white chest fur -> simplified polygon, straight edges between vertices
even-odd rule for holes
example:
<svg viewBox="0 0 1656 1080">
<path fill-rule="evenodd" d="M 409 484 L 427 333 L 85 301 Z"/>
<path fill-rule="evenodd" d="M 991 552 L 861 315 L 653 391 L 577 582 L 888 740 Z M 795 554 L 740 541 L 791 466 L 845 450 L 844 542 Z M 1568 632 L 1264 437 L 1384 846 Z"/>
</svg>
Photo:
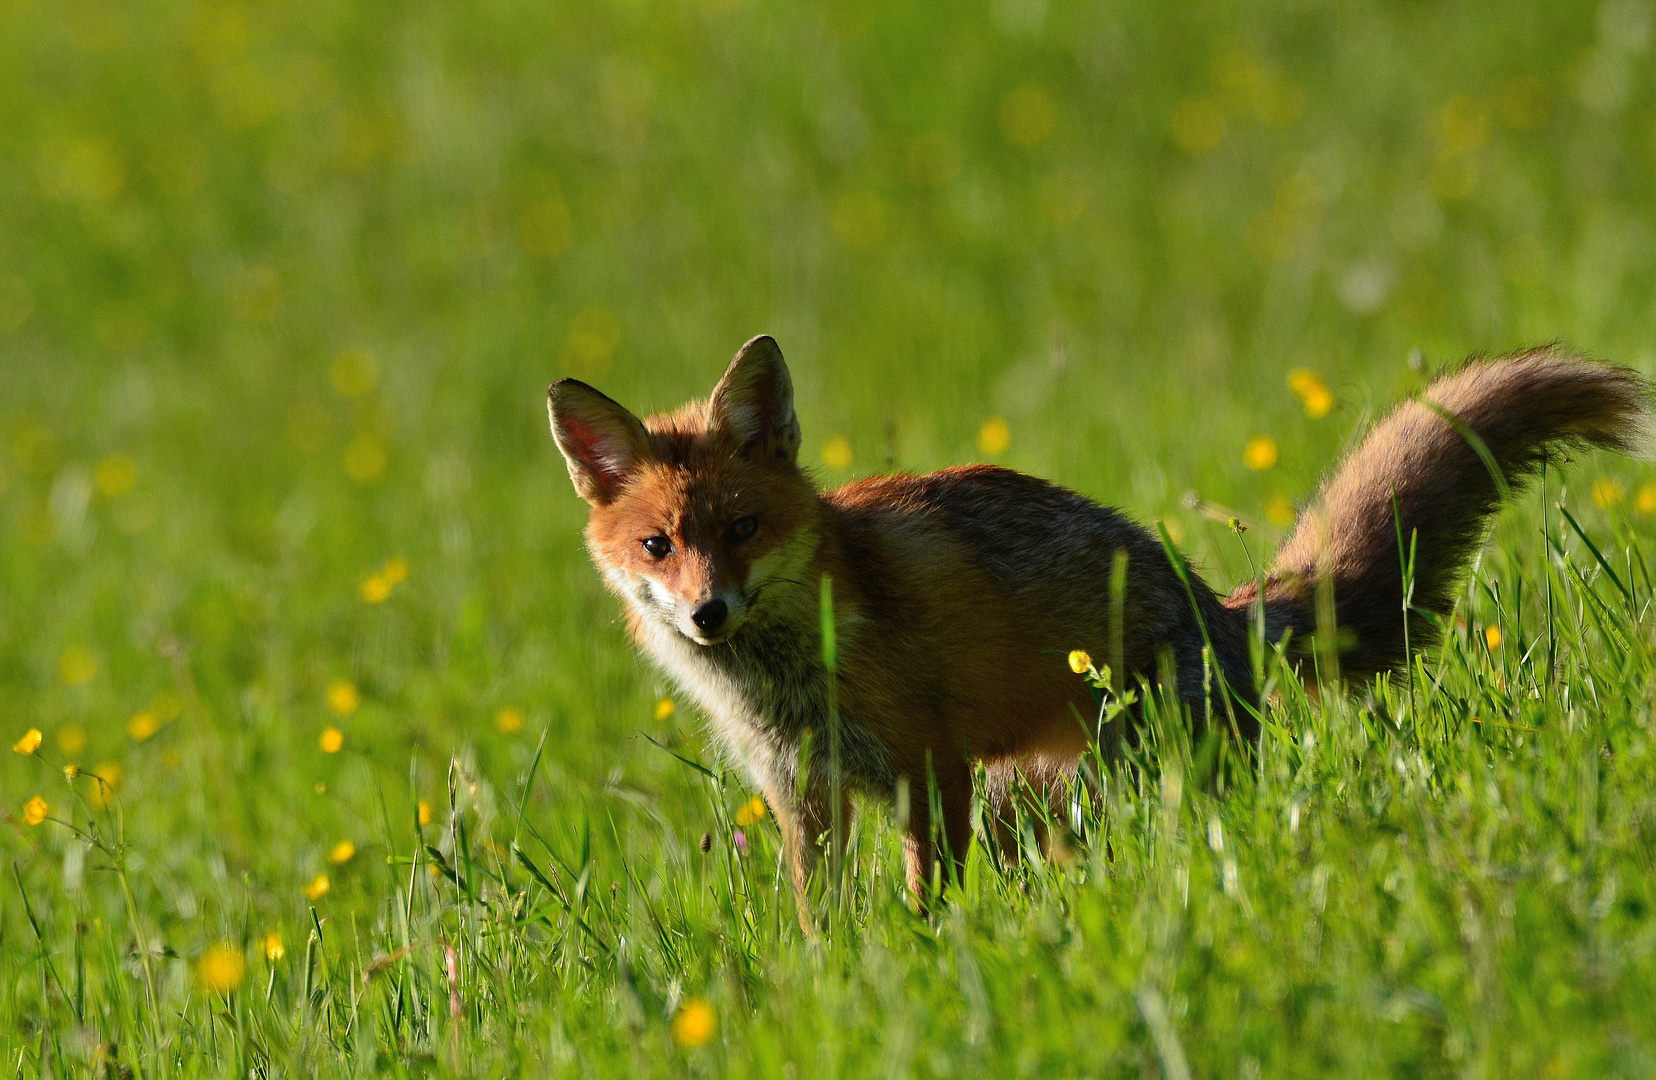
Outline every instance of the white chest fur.
<svg viewBox="0 0 1656 1080">
<path fill-rule="evenodd" d="M 796 748 L 777 736 L 775 718 L 763 714 L 764 695 L 755 687 L 742 685 L 738 676 L 708 655 L 712 647 L 696 644 L 641 613 L 642 648 L 708 716 L 711 731 L 723 752 L 746 771 L 752 781 L 767 792 L 790 787 L 796 766 Z"/>
</svg>

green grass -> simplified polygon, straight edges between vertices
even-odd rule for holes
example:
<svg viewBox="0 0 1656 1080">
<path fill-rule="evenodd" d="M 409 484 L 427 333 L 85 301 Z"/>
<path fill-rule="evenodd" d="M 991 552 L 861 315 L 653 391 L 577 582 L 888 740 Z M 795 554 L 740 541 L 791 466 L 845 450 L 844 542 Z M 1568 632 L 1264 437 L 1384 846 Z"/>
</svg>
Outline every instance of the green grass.
<svg viewBox="0 0 1656 1080">
<path fill-rule="evenodd" d="M 0 705 L 8 742 L 38 727 L 39 753 L 0 755 L 5 886 L 0 886 L 0 1069 L 21 1077 L 94 1074 L 111 1056 L 140 1075 L 1111 1076 L 1649 1076 L 1656 1072 L 1656 770 L 1650 466 L 1594 457 L 1503 515 L 1444 646 L 1375 697 L 1313 703 L 1284 688 L 1254 761 L 1190 751 L 1172 717 L 1157 721 L 1141 770 L 1111 773 L 1083 845 L 1003 871 L 977 850 L 964 887 L 931 922 L 909 913 L 888 815 L 862 808 L 846 897 L 819 945 L 801 939 L 769 821 L 732 833 L 748 791 L 675 760 L 716 764 L 688 707 L 658 716 L 671 691 L 635 654 L 579 544 L 583 513 L 544 427 L 545 383 L 575 373 L 641 410 L 704 394 L 738 343 L 769 330 L 790 356 L 811 461 L 839 434 L 853 458 L 822 481 L 992 457 L 1161 521 L 1220 587 L 1249 574 L 1224 516 L 1241 514 L 1254 559 L 1374 411 L 1422 386 L 1421 368 L 1552 339 L 1656 370 L 1656 135 L 1650 11 L 1638 5 L 1276 5 L 994 2 L 970 7 L 758 3 L 61 4 L 0 0 Z M 1309 419 L 1285 382 L 1304 367 L 1334 387 L 1335 411 Z M 716 1019 L 706 1046 L 677 1046 L 671 1018 L 700 997 Z M 224 944 L 246 964 L 236 992 L 211 994 L 204 979 Z M 58 771 L 72 761 L 120 782 L 112 804 Z M 411 571 L 379 604 L 361 592 L 396 557 Z M 1242 447 L 1264 434 L 1281 450 L 1272 468 L 1245 468 Z M 977 436 L 998 415 L 1011 443 L 990 456 Z M 345 716 L 328 705 L 338 680 L 358 691 Z M 22 824 L 36 794 L 56 820 Z"/>
</svg>

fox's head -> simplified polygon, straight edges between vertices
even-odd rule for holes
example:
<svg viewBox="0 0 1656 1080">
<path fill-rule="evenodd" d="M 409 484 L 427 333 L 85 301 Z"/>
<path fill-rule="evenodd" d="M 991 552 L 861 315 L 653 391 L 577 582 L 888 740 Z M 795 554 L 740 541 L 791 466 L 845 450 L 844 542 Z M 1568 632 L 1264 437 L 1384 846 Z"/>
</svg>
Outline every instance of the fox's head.
<svg viewBox="0 0 1656 1080">
<path fill-rule="evenodd" d="M 548 404 L 552 431 L 578 494 L 592 506 L 586 542 L 609 585 L 629 601 L 638 615 L 703 646 L 723 642 L 801 589 L 800 572 L 817 545 L 815 488 L 796 464 L 801 435 L 794 409 L 791 378 L 776 341 L 761 335 L 740 348 L 708 399 L 642 420 L 590 386 L 568 378 L 550 386 Z"/>
</svg>

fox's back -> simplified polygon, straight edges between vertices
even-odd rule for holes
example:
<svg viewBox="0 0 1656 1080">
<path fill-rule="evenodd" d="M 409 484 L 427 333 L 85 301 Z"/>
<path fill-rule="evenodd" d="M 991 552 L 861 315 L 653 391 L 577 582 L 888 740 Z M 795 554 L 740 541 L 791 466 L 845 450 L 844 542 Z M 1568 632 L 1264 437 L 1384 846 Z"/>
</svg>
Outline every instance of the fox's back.
<svg viewBox="0 0 1656 1080">
<path fill-rule="evenodd" d="M 1119 513 L 1045 480 L 993 466 L 972 464 L 922 475 L 900 474 L 866 478 L 825 494 L 825 502 L 840 513 L 847 533 L 877 547 L 883 538 L 902 544 L 907 560 L 929 557 L 926 544 L 936 545 L 932 553 L 959 550 L 992 583 L 1000 603 L 1041 613 L 1057 624 L 1093 617 L 1104 608 L 1111 558 L 1116 550 L 1126 550 L 1133 564 L 1166 566 L 1165 556 L 1152 536 Z"/>
</svg>

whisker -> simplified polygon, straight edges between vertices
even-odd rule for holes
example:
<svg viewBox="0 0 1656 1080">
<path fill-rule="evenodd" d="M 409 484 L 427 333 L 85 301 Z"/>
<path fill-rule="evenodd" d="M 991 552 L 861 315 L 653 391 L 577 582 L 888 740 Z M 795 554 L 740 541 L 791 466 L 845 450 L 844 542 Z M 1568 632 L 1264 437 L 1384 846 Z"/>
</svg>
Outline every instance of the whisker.
<svg viewBox="0 0 1656 1080">
<path fill-rule="evenodd" d="M 781 578 L 771 578 L 761 583 L 745 596 L 745 602 L 751 603 L 752 599 L 756 597 L 765 589 L 773 585 L 784 584 L 790 584 L 805 588 L 810 587 L 807 583 L 793 579 Z"/>
</svg>

